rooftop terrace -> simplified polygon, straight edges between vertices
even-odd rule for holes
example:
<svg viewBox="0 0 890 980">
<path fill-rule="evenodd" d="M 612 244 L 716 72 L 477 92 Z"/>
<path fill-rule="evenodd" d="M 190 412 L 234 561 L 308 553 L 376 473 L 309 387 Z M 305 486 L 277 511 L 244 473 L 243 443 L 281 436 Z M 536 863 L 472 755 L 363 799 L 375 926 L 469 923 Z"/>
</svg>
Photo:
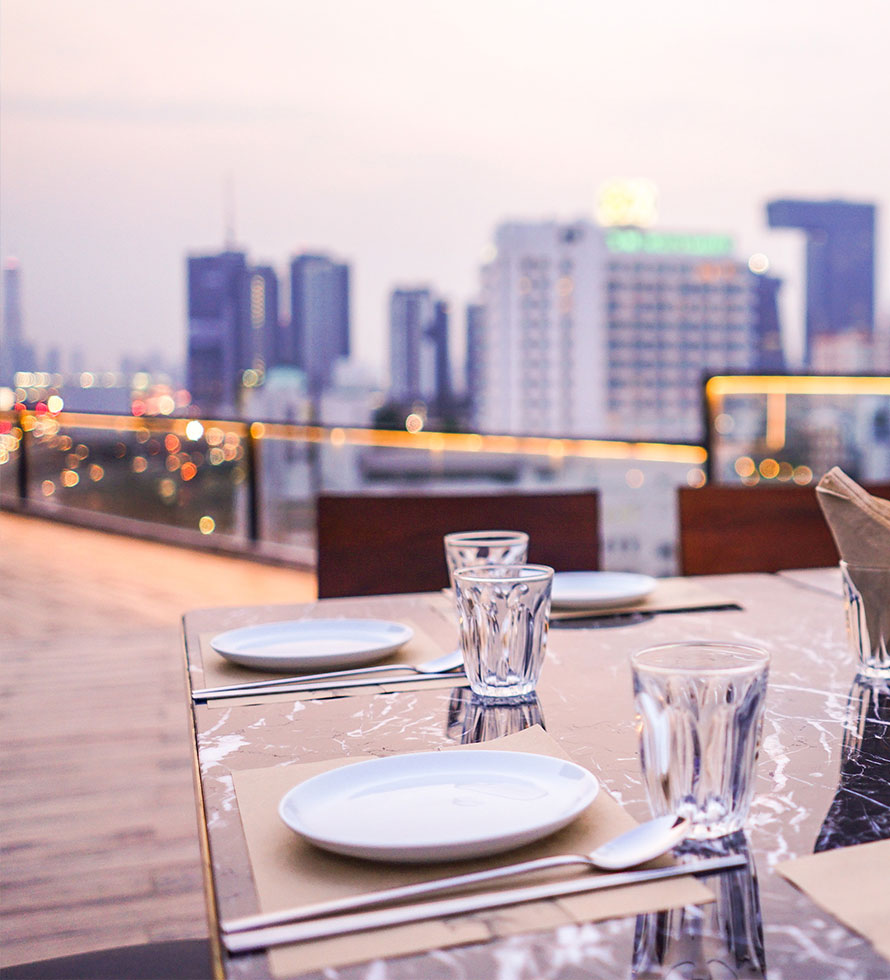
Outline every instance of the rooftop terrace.
<svg viewBox="0 0 890 980">
<path fill-rule="evenodd" d="M 3 965 L 161 938 L 191 938 L 207 934 L 195 814 L 179 626 L 180 615 L 187 609 L 229 605 L 310 601 L 315 598 L 315 575 L 73 527 L 31 517 L 0 513 L 0 722 L 0 805 L 3 900 L 0 940 Z"/>
</svg>

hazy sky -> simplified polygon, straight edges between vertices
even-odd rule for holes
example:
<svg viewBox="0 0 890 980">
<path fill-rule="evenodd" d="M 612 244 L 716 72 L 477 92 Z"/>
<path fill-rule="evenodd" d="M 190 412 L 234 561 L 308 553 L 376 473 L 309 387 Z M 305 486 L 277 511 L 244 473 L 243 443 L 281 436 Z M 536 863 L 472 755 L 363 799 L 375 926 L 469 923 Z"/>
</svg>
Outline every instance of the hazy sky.
<svg viewBox="0 0 890 980">
<path fill-rule="evenodd" d="M 497 223 L 505 219 L 575 218 L 592 214 L 598 186 L 614 177 L 646 177 L 658 184 L 661 230 L 731 232 L 742 256 L 764 250 L 787 284 L 784 290 L 790 333 L 799 333 L 803 250 L 799 233 L 767 229 L 764 202 L 777 196 L 873 201 L 879 205 L 878 309 L 890 308 L 890 4 L 885 0 L 746 0 L 613 0 L 102 0 L 0 0 L 0 253 L 22 261 L 25 328 L 40 348 L 81 346 L 92 367 L 116 366 L 120 354 L 162 348 L 176 361 L 186 349 L 185 255 L 223 247 L 227 182 L 233 188 L 236 239 L 254 261 L 271 263 L 283 274 L 290 256 L 304 249 L 325 250 L 353 265 L 353 344 L 359 356 L 375 365 L 385 363 L 387 296 L 393 285 L 429 283 L 452 301 L 462 330 L 462 307 L 476 289 L 479 258 Z"/>
</svg>

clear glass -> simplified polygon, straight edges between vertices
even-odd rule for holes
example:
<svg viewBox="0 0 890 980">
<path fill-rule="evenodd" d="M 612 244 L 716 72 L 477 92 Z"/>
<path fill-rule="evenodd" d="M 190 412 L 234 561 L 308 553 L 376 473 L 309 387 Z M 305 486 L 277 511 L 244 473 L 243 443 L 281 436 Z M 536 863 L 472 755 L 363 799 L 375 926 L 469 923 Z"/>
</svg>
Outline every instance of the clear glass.
<svg viewBox="0 0 890 980">
<path fill-rule="evenodd" d="M 444 540 L 445 555 L 451 587 L 454 588 L 454 572 L 460 568 L 498 564 L 509 565 L 526 563 L 529 538 L 525 532 L 511 531 L 488 531 L 458 532 L 445 535 Z"/>
<path fill-rule="evenodd" d="M 660 645 L 637 652 L 631 658 L 643 778 L 652 811 L 657 816 L 675 812 L 692 820 L 691 838 L 699 841 L 723 836 L 742 829 L 753 797 L 755 765 L 760 743 L 770 655 L 759 648 L 715 642 L 690 642 Z"/>
<path fill-rule="evenodd" d="M 455 570 L 454 579 L 460 626 L 460 636 L 466 674 L 472 691 L 481 697 L 501 700 L 528 696 L 535 691 L 546 653 L 553 569 L 539 565 L 488 565 Z"/>
<path fill-rule="evenodd" d="M 841 560 L 840 565 L 842 574 L 845 602 L 848 642 L 852 653 L 859 661 L 861 671 L 871 676 L 890 677 L 890 567 L 870 567 L 853 565 Z"/>
</svg>

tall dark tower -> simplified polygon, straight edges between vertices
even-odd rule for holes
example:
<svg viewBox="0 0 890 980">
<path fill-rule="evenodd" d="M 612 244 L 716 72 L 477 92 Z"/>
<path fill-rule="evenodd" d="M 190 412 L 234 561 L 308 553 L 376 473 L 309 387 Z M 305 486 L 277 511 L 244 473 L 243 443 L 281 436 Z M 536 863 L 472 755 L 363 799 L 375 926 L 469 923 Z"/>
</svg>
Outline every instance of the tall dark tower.
<svg viewBox="0 0 890 980">
<path fill-rule="evenodd" d="M 334 262 L 328 256 L 303 254 L 291 261 L 291 312 L 289 341 L 291 362 L 304 371 L 310 393 L 316 395 L 329 386 L 334 364 L 338 358 L 349 356 L 350 347 L 350 325 L 349 266 Z"/>
<path fill-rule="evenodd" d="M 807 241 L 806 316 L 806 361 L 811 363 L 813 351 L 820 339 L 855 333 L 870 341 L 874 330 L 874 267 L 875 209 L 873 205 L 834 201 L 815 202 L 787 200 L 769 202 L 767 209 L 769 226 L 773 227 L 800 228 L 805 232 Z"/>
<path fill-rule="evenodd" d="M 232 412 L 237 406 L 241 374 L 250 364 L 250 353 L 247 348 L 250 332 L 249 297 L 245 254 L 228 250 L 218 255 L 192 256 L 188 258 L 188 342 L 187 381 L 194 403 L 204 412 Z"/>
</svg>

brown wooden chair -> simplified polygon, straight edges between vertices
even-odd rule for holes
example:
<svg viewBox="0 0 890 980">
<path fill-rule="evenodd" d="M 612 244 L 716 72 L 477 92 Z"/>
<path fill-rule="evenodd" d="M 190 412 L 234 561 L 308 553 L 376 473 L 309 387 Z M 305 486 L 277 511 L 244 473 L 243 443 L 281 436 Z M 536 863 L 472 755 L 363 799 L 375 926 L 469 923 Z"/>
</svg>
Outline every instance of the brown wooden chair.
<svg viewBox="0 0 890 980">
<path fill-rule="evenodd" d="M 529 562 L 551 565 L 558 570 L 597 570 L 599 563 L 598 492 L 587 492 L 450 495 L 321 494 L 318 498 L 317 525 L 317 560 L 318 594 L 320 598 L 432 591 L 448 586 L 443 540 L 445 533 L 475 530 L 519 530 L 530 535 Z"/>
<path fill-rule="evenodd" d="M 680 488 L 678 492 L 678 515 L 681 573 L 687 575 L 751 572 L 773 572 L 785 569 L 830 566 L 838 563 L 839 555 L 818 503 L 814 486 L 776 485 L 750 487 L 739 485 L 708 485 L 698 488 Z M 890 499 L 890 483 L 866 486 L 871 493 Z"/>
</svg>

